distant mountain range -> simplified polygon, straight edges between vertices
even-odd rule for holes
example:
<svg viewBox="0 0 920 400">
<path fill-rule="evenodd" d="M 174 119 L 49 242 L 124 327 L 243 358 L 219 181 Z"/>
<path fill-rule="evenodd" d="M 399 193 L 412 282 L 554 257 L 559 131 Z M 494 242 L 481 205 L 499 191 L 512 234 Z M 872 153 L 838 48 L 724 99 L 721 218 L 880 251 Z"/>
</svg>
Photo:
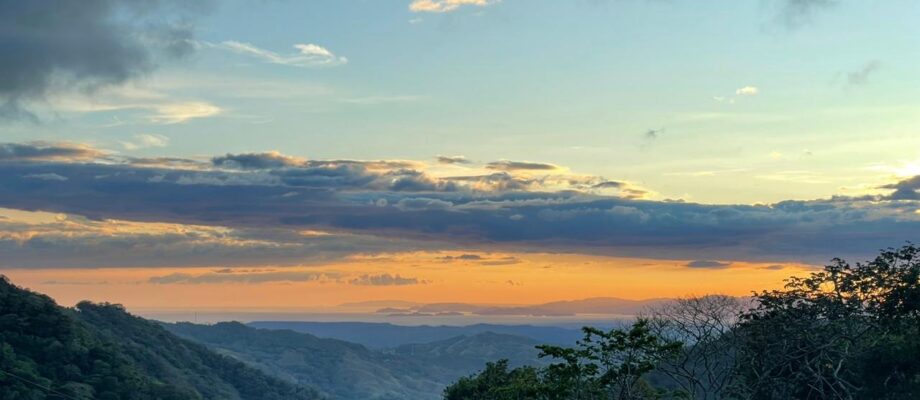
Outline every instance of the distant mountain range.
<svg viewBox="0 0 920 400">
<path fill-rule="evenodd" d="M 396 314 L 400 316 L 413 314 L 425 316 L 443 314 L 499 315 L 518 316 L 571 316 L 588 314 L 599 315 L 631 316 L 671 299 L 659 299 L 633 300 L 610 297 L 599 297 L 568 301 L 560 301 L 531 305 L 498 305 L 459 303 L 431 303 L 427 304 L 395 300 L 381 300 L 340 304 L 339 308 L 382 314 Z"/>
<path fill-rule="evenodd" d="M 362 310 L 368 310 L 372 311 L 380 308 L 391 307 L 408 308 L 422 305 L 421 303 L 398 300 L 371 300 L 373 301 L 353 302 L 340 304 L 338 307 L 347 309 Z"/>
<path fill-rule="evenodd" d="M 258 329 L 237 323 L 221 323 L 213 325 L 198 325 L 187 323 L 163 324 L 170 331 L 185 338 L 200 342 L 220 353 L 232 356 L 273 375 L 317 389 L 332 398 L 353 400 L 366 399 L 438 399 L 444 387 L 461 377 L 469 375 L 480 370 L 486 362 L 508 358 L 513 365 L 538 364 L 546 362 L 538 359 L 537 341 L 525 337 L 494 333 L 481 333 L 470 336 L 456 336 L 446 340 L 422 344 L 408 344 L 384 351 L 368 349 L 361 345 L 333 339 L 322 339 L 312 335 L 286 330 Z"/>
<path fill-rule="evenodd" d="M 390 307 L 377 311 L 386 313 L 399 312 L 406 313 L 411 312 L 435 314 L 449 312 L 481 315 L 534 316 L 538 317 L 549 316 L 572 316 L 586 314 L 595 314 L 617 316 L 632 316 L 669 300 L 666 299 L 632 300 L 606 297 L 569 301 L 560 301 L 534 305 L 514 306 L 494 306 L 459 303 L 441 303 L 412 306 L 402 309 Z"/>
<path fill-rule="evenodd" d="M 312 322 L 290 321 L 256 321 L 246 324 L 252 327 L 273 330 L 286 329 L 298 332 L 311 334 L 320 337 L 337 339 L 360 344 L 373 349 L 389 349 L 404 345 L 437 342 L 460 336 L 473 336 L 487 332 L 519 336 L 539 343 L 552 344 L 571 344 L 582 337 L 581 330 L 551 326 L 517 325 L 480 324 L 462 326 L 404 326 L 385 323 L 349 322 Z"/>
</svg>

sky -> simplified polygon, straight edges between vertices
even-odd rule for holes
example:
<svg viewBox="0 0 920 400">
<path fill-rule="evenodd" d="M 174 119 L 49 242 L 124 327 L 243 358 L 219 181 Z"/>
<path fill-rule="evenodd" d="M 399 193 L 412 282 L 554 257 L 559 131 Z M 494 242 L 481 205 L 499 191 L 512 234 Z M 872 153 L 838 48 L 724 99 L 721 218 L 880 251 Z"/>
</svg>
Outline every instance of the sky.
<svg viewBox="0 0 920 400">
<path fill-rule="evenodd" d="M 684 0 L 471 0 L 227 1 L 111 0 L 21 2 L 0 0 L 0 183 L 0 272 L 16 283 L 49 294 L 65 305 L 86 299 L 148 309 L 204 308 L 331 309 L 342 303 L 377 300 L 518 304 L 596 297 L 640 299 L 719 293 L 738 295 L 781 286 L 784 278 L 812 270 L 837 256 L 860 262 L 885 247 L 902 245 L 920 235 L 920 55 L 915 1 L 795 0 L 696 1 Z"/>
</svg>

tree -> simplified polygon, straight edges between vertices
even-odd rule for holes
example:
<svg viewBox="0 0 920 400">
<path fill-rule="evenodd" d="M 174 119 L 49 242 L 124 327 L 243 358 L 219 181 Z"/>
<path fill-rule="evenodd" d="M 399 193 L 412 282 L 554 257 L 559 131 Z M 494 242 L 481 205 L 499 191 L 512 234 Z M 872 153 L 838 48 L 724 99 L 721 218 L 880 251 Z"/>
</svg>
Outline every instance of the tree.
<svg viewBox="0 0 920 400">
<path fill-rule="evenodd" d="M 735 329 L 741 314 L 749 307 L 749 303 L 735 297 L 720 295 L 684 298 L 662 304 L 645 313 L 650 322 L 650 329 L 658 336 L 673 342 L 682 342 L 684 346 L 670 358 L 661 363 L 657 371 L 667 376 L 680 387 L 687 397 L 694 399 L 720 399 L 736 385 L 737 375 L 733 367 L 737 351 L 737 337 Z"/>
<path fill-rule="evenodd" d="M 599 394 L 606 399 L 629 400 L 647 398 L 646 385 L 640 383 L 644 375 L 656 368 L 661 362 L 675 356 L 681 350 L 682 342 L 672 341 L 657 335 L 650 328 L 648 319 L 639 319 L 628 329 L 614 329 L 606 331 L 590 327 L 582 328 L 585 335 L 574 349 L 551 346 L 538 346 L 545 356 L 562 359 L 562 363 L 549 366 L 550 376 L 560 383 L 559 387 L 568 387 L 573 398 L 594 398 Z"/>
<path fill-rule="evenodd" d="M 744 384 L 741 396 L 758 399 L 803 398 L 839 399 L 920 398 L 920 341 L 920 263 L 917 246 L 908 245 L 900 249 L 887 249 L 871 262 L 853 265 L 837 258 L 822 270 L 803 278 L 790 278 L 784 290 L 765 291 L 756 296 L 757 306 L 743 315 L 738 331 L 740 341 L 738 363 Z"/>
<path fill-rule="evenodd" d="M 478 375 L 462 378 L 444 390 L 444 400 L 512 400 L 535 399 L 541 395 L 542 387 L 537 369 L 532 367 L 522 367 L 508 371 L 508 360 L 499 360 L 501 361 L 487 363 L 485 370 Z"/>
<path fill-rule="evenodd" d="M 760 400 L 799 399 L 920 399 L 920 248 L 910 244 L 899 249 L 885 249 L 872 261 L 853 265 L 836 258 L 828 266 L 807 276 L 790 278 L 783 289 L 757 293 L 751 304 L 727 296 L 710 296 L 678 300 L 652 310 L 627 329 L 603 330 L 584 327 L 585 337 L 576 347 L 540 346 L 543 355 L 560 361 L 537 371 L 537 396 L 509 397 L 545 400 L 647 399 L 656 397 L 664 391 L 650 387 L 648 378 L 662 373 L 683 389 L 681 395 L 694 399 L 737 399 Z M 488 387 L 490 381 L 483 377 L 478 381 Z"/>
<path fill-rule="evenodd" d="M 645 375 L 656 368 L 662 361 L 673 357 L 681 349 L 681 343 L 659 337 L 650 329 L 648 320 L 640 319 L 627 329 L 614 329 L 607 331 L 589 327 L 583 328 L 584 338 L 573 348 L 546 345 L 540 346 L 541 356 L 554 358 L 559 361 L 539 370 L 529 366 L 507 371 L 507 362 L 490 363 L 482 373 L 463 379 L 445 389 L 444 398 L 449 400 L 470 399 L 530 399 L 553 400 L 633 400 L 656 398 L 660 395 L 643 380 Z"/>
</svg>

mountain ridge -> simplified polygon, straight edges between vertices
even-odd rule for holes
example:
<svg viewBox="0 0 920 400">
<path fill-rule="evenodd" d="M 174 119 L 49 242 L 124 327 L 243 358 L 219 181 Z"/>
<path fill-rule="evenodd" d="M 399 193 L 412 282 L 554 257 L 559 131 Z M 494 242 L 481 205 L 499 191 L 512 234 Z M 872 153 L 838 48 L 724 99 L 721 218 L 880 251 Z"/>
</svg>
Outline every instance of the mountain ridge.
<svg viewBox="0 0 920 400">
<path fill-rule="evenodd" d="M 316 391 L 269 376 L 236 360 L 213 352 L 201 345 L 175 336 L 153 322 L 131 315 L 118 305 L 82 302 L 73 308 L 61 307 L 47 296 L 15 286 L 0 275 L 0 372 L 0 392 L 6 398 L 36 399 L 57 398 L 115 400 L 212 400 L 312 400 L 322 398 Z"/>
<path fill-rule="evenodd" d="M 524 337 L 487 332 L 472 336 L 457 336 L 441 342 L 407 345 L 396 349 L 374 350 L 358 344 L 301 333 L 285 329 L 259 329 L 235 322 L 225 322 L 212 325 L 199 325 L 188 323 L 163 323 L 164 327 L 177 335 L 206 345 L 213 350 L 234 357 L 271 374 L 318 389 L 333 398 L 350 400 L 369 399 L 379 400 L 400 399 L 439 399 L 442 391 L 449 383 L 480 370 L 483 364 L 497 357 L 510 359 L 514 365 L 538 364 L 536 341 Z"/>
<path fill-rule="evenodd" d="M 434 342 L 464 335 L 468 336 L 484 332 L 502 333 L 527 337 L 546 344 L 569 344 L 582 337 L 581 330 L 552 326 L 524 325 L 476 324 L 461 326 L 435 325 L 420 325 L 410 326 L 372 322 L 322 322 L 300 321 L 254 321 L 245 324 L 254 328 L 273 329 L 286 329 L 309 334 L 324 338 L 332 338 L 360 344 L 372 349 L 385 349 L 397 347 L 401 345 Z"/>
</svg>

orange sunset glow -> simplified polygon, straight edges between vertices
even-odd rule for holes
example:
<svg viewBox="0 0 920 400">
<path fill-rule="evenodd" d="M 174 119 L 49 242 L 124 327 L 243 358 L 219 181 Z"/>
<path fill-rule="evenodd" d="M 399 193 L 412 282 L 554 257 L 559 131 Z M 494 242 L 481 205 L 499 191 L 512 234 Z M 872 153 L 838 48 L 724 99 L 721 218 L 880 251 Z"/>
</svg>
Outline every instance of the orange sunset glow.
<svg viewBox="0 0 920 400">
<path fill-rule="evenodd" d="M 10 278 L 30 288 L 52 295 L 64 304 L 73 304 L 82 300 L 119 302 L 127 306 L 148 309 L 190 307 L 207 308 L 314 309 L 333 308 L 340 304 L 384 299 L 426 303 L 462 302 L 484 304 L 533 304 L 564 300 L 598 297 L 614 297 L 637 300 L 657 298 L 682 297 L 715 293 L 743 296 L 758 290 L 779 288 L 789 276 L 813 270 L 811 266 L 796 264 L 729 262 L 723 268 L 687 268 L 688 260 L 656 260 L 561 254 L 514 253 L 438 252 L 432 253 L 419 252 L 357 256 L 329 264 L 282 268 L 267 266 L 242 267 L 231 270 L 211 268 L 131 268 L 14 270 L 7 273 Z M 362 276 L 391 276 L 407 282 L 383 286 L 361 284 Z M 164 277 L 177 277 L 176 282 L 156 283 Z"/>
</svg>

